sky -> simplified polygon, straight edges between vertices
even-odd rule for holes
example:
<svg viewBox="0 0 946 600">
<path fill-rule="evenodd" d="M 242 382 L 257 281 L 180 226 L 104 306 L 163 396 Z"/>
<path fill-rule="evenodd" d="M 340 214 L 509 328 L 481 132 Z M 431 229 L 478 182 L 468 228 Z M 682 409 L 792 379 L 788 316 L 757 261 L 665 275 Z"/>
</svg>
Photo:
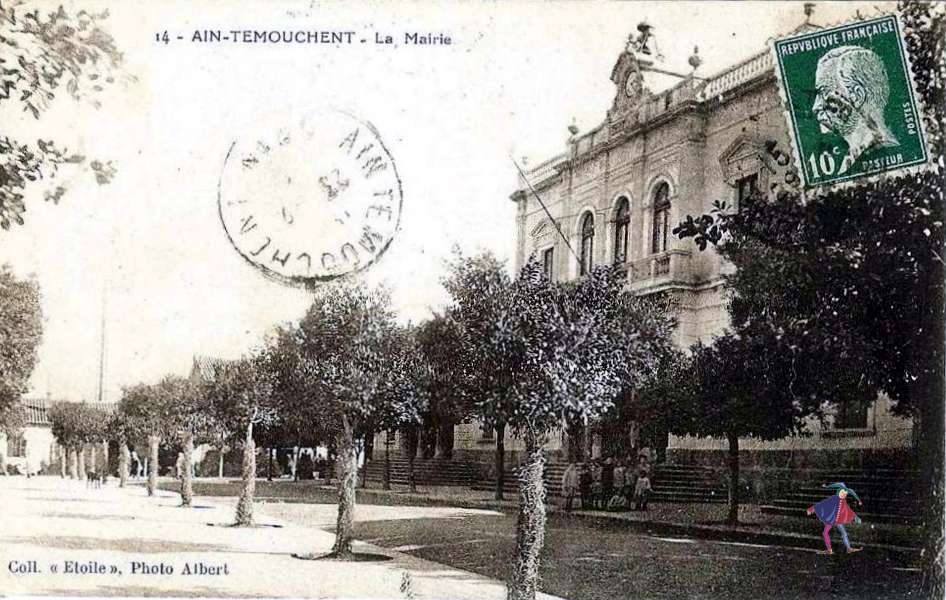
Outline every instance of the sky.
<svg viewBox="0 0 946 600">
<path fill-rule="evenodd" d="M 450 3 L 396 3 L 216 2 L 73 2 L 71 9 L 109 10 L 106 26 L 124 57 L 121 80 L 100 96 L 101 106 L 70 100 L 64 93 L 38 121 L 8 105 L 0 108 L 5 133 L 19 139 L 52 139 L 87 156 L 113 162 L 118 172 L 111 183 L 99 186 L 88 173 L 60 173 L 71 187 L 60 203 L 29 202 L 25 225 L 0 234 L 0 260 L 22 276 L 34 275 L 42 290 L 44 335 L 29 395 L 91 400 L 96 397 L 103 305 L 107 345 L 105 397 L 116 402 L 123 386 L 189 372 L 194 354 L 234 359 L 260 343 L 275 325 L 300 318 L 309 303 L 310 293 L 265 279 L 231 248 L 218 217 L 216 189 L 227 147 L 256 123 L 331 105 L 375 124 L 396 163 L 403 187 L 401 228 L 384 257 L 361 276 L 370 284 L 388 285 L 401 321 L 421 321 L 447 301 L 440 282 L 454 246 L 469 254 L 485 248 L 512 262 L 515 240 L 515 207 L 508 197 L 517 188 L 514 160 L 534 165 L 563 150 L 571 122 L 585 132 L 602 121 L 616 91 L 609 77 L 613 64 L 641 19 L 652 25 L 666 68 L 685 72 L 695 45 L 704 61 L 697 75 L 711 75 L 767 47 L 768 40 L 797 28 L 805 19 L 801 2 Z M 369 43 L 348 46 L 191 43 L 194 30 L 351 30 Z M 818 3 L 812 21 L 830 25 L 877 12 L 880 3 Z M 402 43 L 406 32 L 450 35 L 450 46 L 413 46 Z M 376 33 L 399 42 L 395 47 L 373 44 Z M 654 92 L 673 81 L 647 76 Z M 154 40 L 168 30 L 168 45 Z"/>
</svg>

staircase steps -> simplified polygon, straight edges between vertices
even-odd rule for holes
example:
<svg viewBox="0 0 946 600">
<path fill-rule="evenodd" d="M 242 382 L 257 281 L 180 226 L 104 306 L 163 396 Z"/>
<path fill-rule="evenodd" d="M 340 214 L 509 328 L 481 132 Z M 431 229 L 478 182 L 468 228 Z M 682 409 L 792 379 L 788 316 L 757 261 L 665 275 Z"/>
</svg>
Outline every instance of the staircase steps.
<svg viewBox="0 0 946 600">
<path fill-rule="evenodd" d="M 712 470 L 701 467 L 693 467 L 677 465 L 660 465 L 655 468 L 651 478 L 653 491 L 651 498 L 651 502 L 686 503 L 724 503 L 727 499 L 727 491 L 718 483 L 718 479 Z M 561 478 L 568 463 L 555 462 L 546 464 L 545 477 L 547 496 L 558 497 L 561 493 Z M 504 493 L 509 498 L 514 498 L 518 491 L 518 482 L 517 469 L 506 473 L 504 484 Z M 471 489 L 482 491 L 493 491 L 497 483 L 494 478 L 475 482 Z"/>
<path fill-rule="evenodd" d="M 652 477 L 652 489 L 651 501 L 656 502 L 681 503 L 702 503 L 706 504 L 725 503 L 728 497 L 728 492 L 720 482 L 719 475 L 714 471 L 705 467 L 686 465 L 658 465 L 654 470 Z"/>
<path fill-rule="evenodd" d="M 561 489 L 561 480 L 568 463 L 550 462 L 545 465 L 544 475 L 547 497 L 560 497 Z M 518 468 L 512 468 L 505 471 L 503 489 L 505 497 L 510 499 L 515 498 L 519 490 Z M 496 489 L 496 477 L 476 481 L 470 488 L 477 491 L 492 491 Z"/>
<path fill-rule="evenodd" d="M 761 507 L 764 513 L 805 517 L 806 509 L 832 494 L 833 490 L 822 487 L 827 483 L 841 481 L 856 491 L 862 503 L 853 502 L 849 505 L 864 521 L 878 523 L 890 523 L 913 524 L 919 522 L 921 510 L 918 491 L 920 486 L 919 474 L 914 471 L 900 471 L 892 469 L 873 469 L 869 470 L 847 470 L 831 473 L 829 477 L 820 476 L 818 480 L 803 482 L 786 494 Z"/>
<path fill-rule="evenodd" d="M 414 464 L 414 482 L 419 485 L 450 486 L 459 486 L 468 487 L 476 481 L 475 471 L 469 463 L 447 459 L 415 459 Z M 394 484 L 401 484 L 406 485 L 410 483 L 410 463 L 406 458 L 390 458 L 390 482 Z M 384 479 L 385 469 L 385 462 L 383 458 L 369 461 L 365 468 L 365 476 L 369 482 L 382 483 Z"/>
</svg>

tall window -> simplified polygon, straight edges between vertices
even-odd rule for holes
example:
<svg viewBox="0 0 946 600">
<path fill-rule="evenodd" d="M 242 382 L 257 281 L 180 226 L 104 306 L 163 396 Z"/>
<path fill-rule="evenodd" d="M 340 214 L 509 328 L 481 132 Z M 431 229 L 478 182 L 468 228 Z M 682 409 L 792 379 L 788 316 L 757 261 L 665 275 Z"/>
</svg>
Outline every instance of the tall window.
<svg viewBox="0 0 946 600">
<path fill-rule="evenodd" d="M 741 206 L 743 201 L 758 191 L 758 173 L 753 173 L 741 178 L 736 181 L 737 197 L 738 205 Z"/>
<path fill-rule="evenodd" d="M 553 269 L 554 247 L 546 248 L 542 253 L 542 266 L 544 275 L 547 281 L 553 281 Z"/>
<path fill-rule="evenodd" d="M 589 212 L 582 219 L 581 230 L 580 275 L 585 275 L 591 272 L 593 264 L 594 226 L 594 215 Z"/>
<path fill-rule="evenodd" d="M 665 182 L 661 182 L 654 191 L 653 212 L 654 217 L 653 222 L 652 253 L 658 253 L 666 251 L 670 225 L 670 190 L 669 185 Z"/>
<path fill-rule="evenodd" d="M 627 197 L 622 197 L 618 199 L 618 204 L 614 228 L 614 263 L 619 264 L 627 261 L 628 237 L 630 218 L 629 203 Z"/>
</svg>

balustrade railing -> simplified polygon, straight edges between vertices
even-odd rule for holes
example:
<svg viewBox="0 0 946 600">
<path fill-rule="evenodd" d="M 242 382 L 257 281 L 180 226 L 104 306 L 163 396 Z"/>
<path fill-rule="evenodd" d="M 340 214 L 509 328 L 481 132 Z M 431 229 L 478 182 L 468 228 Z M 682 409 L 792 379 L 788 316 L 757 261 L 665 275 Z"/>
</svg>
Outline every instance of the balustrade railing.
<svg viewBox="0 0 946 600">
<path fill-rule="evenodd" d="M 682 282 L 688 281 L 691 277 L 689 270 L 690 251 L 679 249 L 672 249 L 626 263 L 624 267 L 628 281 L 633 284 L 650 282 L 659 283 L 663 280 Z"/>
</svg>

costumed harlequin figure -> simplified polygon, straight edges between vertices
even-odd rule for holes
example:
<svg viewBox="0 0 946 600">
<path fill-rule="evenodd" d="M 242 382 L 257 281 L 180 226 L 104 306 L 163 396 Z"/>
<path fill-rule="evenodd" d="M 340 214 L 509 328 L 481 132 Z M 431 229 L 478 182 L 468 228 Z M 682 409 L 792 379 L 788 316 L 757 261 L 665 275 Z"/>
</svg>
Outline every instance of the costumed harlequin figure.
<svg viewBox="0 0 946 600">
<path fill-rule="evenodd" d="M 822 487 L 838 490 L 836 495 L 827 498 L 808 508 L 807 515 L 816 514 L 824 525 L 823 534 L 827 554 L 832 554 L 830 531 L 833 526 L 837 526 L 841 534 L 843 542 L 848 553 L 860 551 L 862 548 L 852 548 L 849 541 L 844 525 L 852 522 L 860 524 L 861 520 L 848 505 L 846 496 L 850 496 L 861 503 L 856 493 L 842 482 L 827 485 Z"/>
</svg>

